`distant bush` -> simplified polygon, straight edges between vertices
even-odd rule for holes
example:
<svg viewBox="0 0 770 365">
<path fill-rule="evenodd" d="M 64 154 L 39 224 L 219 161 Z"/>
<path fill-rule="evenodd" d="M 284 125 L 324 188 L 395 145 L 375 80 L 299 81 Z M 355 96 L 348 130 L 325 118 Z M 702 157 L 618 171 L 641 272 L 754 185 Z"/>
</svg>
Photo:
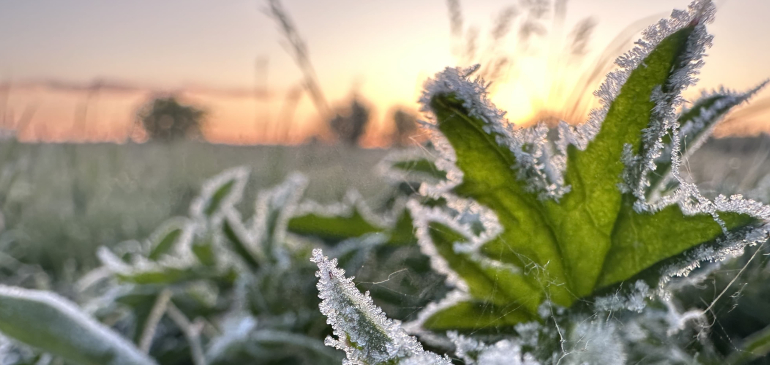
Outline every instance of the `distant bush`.
<svg viewBox="0 0 770 365">
<path fill-rule="evenodd" d="M 190 138 L 201 138 L 201 129 L 206 117 L 206 112 L 194 106 L 184 104 L 179 101 L 176 96 L 163 97 L 155 98 L 140 109 L 137 114 L 137 121 L 141 124 L 151 140 L 169 141 Z"/>
<path fill-rule="evenodd" d="M 393 120 L 395 128 L 392 139 L 395 146 L 407 146 L 413 144 L 414 142 L 413 138 L 418 129 L 417 118 L 415 114 L 399 108 L 393 113 Z"/>
<path fill-rule="evenodd" d="M 364 132 L 370 120 L 370 109 L 355 97 L 347 110 L 338 112 L 328 123 L 333 132 L 340 141 L 347 144 L 352 145 L 358 144 L 360 139 Z"/>
</svg>

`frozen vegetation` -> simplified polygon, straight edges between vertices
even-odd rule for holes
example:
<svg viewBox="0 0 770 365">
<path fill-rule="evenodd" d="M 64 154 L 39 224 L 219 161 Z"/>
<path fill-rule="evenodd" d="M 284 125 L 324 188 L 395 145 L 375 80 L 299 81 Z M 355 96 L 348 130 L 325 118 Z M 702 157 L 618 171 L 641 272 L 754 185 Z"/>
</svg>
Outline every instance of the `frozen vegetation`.
<svg viewBox="0 0 770 365">
<path fill-rule="evenodd" d="M 45 271 L 14 256 L 19 250 L 4 250 L 0 308 L 0 364 L 334 364 L 365 365 L 424 364 L 511 365 L 576 364 L 745 364 L 770 353 L 770 317 L 761 317 L 767 306 L 767 242 L 770 206 L 766 205 L 768 179 L 758 169 L 739 191 L 724 186 L 702 189 L 682 165 L 699 159 L 698 151 L 727 113 L 750 100 L 766 83 L 741 92 L 723 88 L 705 93 L 690 103 L 680 93 L 694 84 L 712 38 L 705 30 L 716 12 L 710 0 L 698 0 L 646 29 L 634 48 L 617 59 L 617 67 L 595 93 L 601 104 L 582 125 L 559 124 L 555 133 L 544 124 L 517 128 L 487 98 L 488 83 L 473 74 L 480 68 L 447 68 L 426 81 L 421 101 L 431 142 L 422 148 L 391 153 L 376 166 L 378 185 L 356 180 L 363 193 L 319 177 L 319 172 L 289 173 L 271 164 L 230 168 L 207 180 L 185 208 L 151 215 L 154 231 L 145 238 L 97 248 L 97 266 L 54 294 Z M 13 187 L 17 171 L 24 171 L 24 157 L 4 166 L 0 187 Z M 73 190 L 72 208 L 87 211 L 89 206 L 78 201 L 78 189 Z M 381 205 L 373 205 L 364 198 L 385 190 Z M 320 180 L 337 190 L 327 194 L 317 191 Z M 365 167 L 381 155 L 361 157 Z M 287 177 L 277 183 L 272 168 Z M 4 215 L 14 214 L 3 201 Z M 10 248 L 8 235 L 0 243 Z M 5 201 L 20 193 L 4 194 Z"/>
</svg>

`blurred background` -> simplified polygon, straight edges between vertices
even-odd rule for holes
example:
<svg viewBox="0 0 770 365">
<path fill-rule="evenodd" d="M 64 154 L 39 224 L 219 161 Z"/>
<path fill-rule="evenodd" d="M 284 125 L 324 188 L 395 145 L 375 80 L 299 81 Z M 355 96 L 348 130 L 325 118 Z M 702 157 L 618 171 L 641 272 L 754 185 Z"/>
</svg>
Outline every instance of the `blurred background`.
<svg viewBox="0 0 770 365">
<path fill-rule="evenodd" d="M 279 183 L 290 171 L 299 170 L 310 176 L 308 197 L 324 202 L 339 201 L 351 187 L 373 202 L 386 199 L 390 188 L 371 169 L 390 149 L 418 146 L 428 139 L 419 126 L 419 98 L 424 80 L 445 67 L 481 64 L 478 74 L 491 81 L 490 96 L 514 124 L 527 125 L 537 121 L 581 123 L 596 102 L 592 94 L 620 54 L 631 48 L 645 27 L 668 15 L 672 8 L 685 8 L 690 0 L 489 0 L 469 2 L 442 0 L 367 2 L 348 0 L 227 0 L 219 1 L 185 0 L 110 2 L 90 0 L 0 1 L 0 164 L 0 210 L 4 217 L 0 246 L 7 250 L 18 246 L 21 259 L 59 273 L 79 271 L 95 265 L 94 248 L 148 235 L 165 218 L 184 213 L 203 180 L 231 166 L 246 165 L 253 169 L 245 201 L 251 201 L 256 190 Z M 757 188 L 769 170 L 766 133 L 770 131 L 770 94 L 765 90 L 721 123 L 713 140 L 689 160 L 688 171 L 708 193 L 718 193 L 739 186 L 763 200 L 768 193 Z M 770 49 L 756 38 L 770 33 L 770 3 L 764 0 L 719 0 L 716 22 L 709 29 L 716 37 L 698 86 L 685 94 L 692 101 L 703 89 L 730 88 L 744 92 L 770 77 Z"/>
</svg>

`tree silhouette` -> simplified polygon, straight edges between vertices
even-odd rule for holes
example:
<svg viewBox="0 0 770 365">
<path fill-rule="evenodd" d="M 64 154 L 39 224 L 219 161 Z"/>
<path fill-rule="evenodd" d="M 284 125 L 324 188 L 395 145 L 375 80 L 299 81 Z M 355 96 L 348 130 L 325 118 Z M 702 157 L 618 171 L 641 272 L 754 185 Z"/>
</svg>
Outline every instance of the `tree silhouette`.
<svg viewBox="0 0 770 365">
<path fill-rule="evenodd" d="M 202 137 L 201 128 L 205 120 L 206 115 L 205 111 L 194 106 L 183 104 L 179 102 L 175 96 L 169 96 L 155 98 L 140 109 L 137 114 L 137 120 L 141 123 L 151 140 L 170 141 L 188 138 L 198 138 Z"/>
<path fill-rule="evenodd" d="M 339 140 L 350 145 L 356 145 L 363 134 L 370 118 L 370 111 L 368 107 L 363 104 L 356 98 L 353 98 L 350 106 L 346 113 L 342 113 L 338 112 L 335 117 L 330 120 L 329 124 L 332 130 Z"/>
<path fill-rule="evenodd" d="M 415 114 L 400 108 L 394 112 L 393 117 L 395 128 L 394 132 L 392 136 L 393 145 L 403 147 L 414 143 L 413 137 L 417 131 L 417 117 Z"/>
</svg>

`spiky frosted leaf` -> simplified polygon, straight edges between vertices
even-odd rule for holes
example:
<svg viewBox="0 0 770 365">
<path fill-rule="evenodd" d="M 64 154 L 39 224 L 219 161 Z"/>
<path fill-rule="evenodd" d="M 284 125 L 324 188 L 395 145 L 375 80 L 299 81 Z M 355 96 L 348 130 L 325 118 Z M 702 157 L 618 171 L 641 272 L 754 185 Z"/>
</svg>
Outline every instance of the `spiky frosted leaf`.
<svg viewBox="0 0 770 365">
<path fill-rule="evenodd" d="M 678 118 L 680 141 L 680 154 L 682 160 L 686 160 L 708 140 L 716 127 L 726 114 L 736 107 L 746 102 L 766 85 L 767 80 L 752 89 L 742 93 L 727 90 L 723 88 L 718 91 L 710 93 L 703 93 L 691 108 L 683 110 Z M 650 187 L 647 195 L 650 200 L 657 200 L 665 191 L 670 189 L 667 185 L 677 182 L 671 174 L 671 142 L 669 137 L 665 149 L 656 162 L 657 166 L 654 172 L 650 174 Z"/>
<path fill-rule="evenodd" d="M 462 197 L 468 197 L 487 207 L 495 213 L 500 223 L 505 229 L 497 239 L 482 247 L 482 252 L 492 258 L 501 258 L 505 264 L 520 265 L 522 256 L 527 257 L 540 266 L 551 260 L 549 268 L 554 281 L 567 282 L 562 261 L 554 258 L 559 257 L 559 248 L 551 233 L 536 193 L 527 191 L 525 183 L 517 178 L 517 171 L 510 168 L 516 164 L 516 157 L 505 147 L 501 147 L 493 136 L 484 131 L 487 121 L 469 114 L 462 101 L 453 96 L 443 94 L 432 98 L 431 105 L 438 121 L 438 128 L 450 141 L 457 157 L 457 165 L 463 172 L 462 183 L 454 188 L 453 192 Z M 563 287 L 552 294 L 559 299 L 560 303 L 568 304 L 569 296 Z M 456 78 L 458 70 L 448 69 L 440 77 Z"/>
<path fill-rule="evenodd" d="M 383 231 L 385 224 L 378 220 L 365 204 L 357 192 L 349 192 L 342 203 L 330 206 L 325 206 L 312 202 L 305 202 L 296 214 L 288 221 L 287 230 L 292 233 L 304 236 L 316 237 L 330 243 L 336 243 L 345 239 Z"/>
<path fill-rule="evenodd" d="M 314 249 L 311 261 L 317 263 L 319 271 L 315 274 L 319 279 L 317 286 L 321 300 L 320 308 L 322 313 L 327 316 L 327 321 L 332 327 L 335 338 L 327 337 L 326 344 L 346 352 L 347 359 L 345 365 L 411 364 L 418 360 L 422 364 L 450 365 L 450 360 L 424 350 L 414 337 L 409 336 L 400 326 L 399 322 L 387 318 L 380 308 L 374 305 L 368 293 L 362 294 L 354 285 L 351 278 L 345 278 L 343 270 L 337 268 L 336 259 L 329 260 L 320 249 Z"/>
<path fill-rule="evenodd" d="M 52 293 L 4 286 L 0 286 L 0 331 L 17 340 L 77 363 L 87 365 L 150 365 L 156 363 L 151 359 L 142 353 L 129 342 L 79 310 L 74 304 Z"/>
<path fill-rule="evenodd" d="M 288 232 L 302 236 L 318 238 L 329 244 L 334 245 L 349 238 L 358 237 L 370 234 L 381 233 L 389 236 L 388 242 L 395 245 L 407 244 L 415 242 L 413 231 L 412 220 L 408 211 L 404 209 L 403 201 L 398 201 L 391 211 L 382 216 L 375 214 L 358 193 L 351 190 L 346 196 L 344 201 L 335 205 L 325 206 L 309 201 L 303 203 L 295 214 L 288 221 L 287 228 Z"/>
<path fill-rule="evenodd" d="M 223 212 L 230 208 L 240 200 L 249 175 L 249 170 L 245 167 L 236 167 L 223 172 L 204 183 L 200 193 L 192 202 L 190 208 L 190 217 L 201 219 L 206 217 L 216 221 L 220 219 Z"/>
<path fill-rule="evenodd" d="M 432 243 L 435 250 L 443 259 L 449 270 L 458 275 L 458 279 L 463 281 L 457 285 L 465 288 L 475 298 L 480 302 L 488 302 L 500 306 L 510 305 L 519 310 L 531 314 L 535 314 L 542 298 L 542 292 L 535 287 L 534 280 L 524 274 L 520 266 L 504 265 L 498 262 L 487 259 L 477 253 L 459 251 L 457 245 L 468 244 L 465 236 L 446 225 L 436 222 L 430 222 L 427 229 L 431 241 L 423 240 L 422 245 Z M 424 252 L 430 252 L 431 248 L 427 248 Z"/>
<path fill-rule="evenodd" d="M 238 214 L 231 212 L 225 216 L 222 225 L 222 232 L 231 249 L 244 262 L 248 265 L 251 270 L 256 270 L 261 267 L 265 260 L 265 254 L 260 247 L 251 242 L 252 236 L 246 230 Z"/>
<path fill-rule="evenodd" d="M 437 233 L 418 235 L 427 254 L 434 256 L 435 267 L 447 275 L 448 283 L 466 291 L 477 300 L 486 293 L 478 281 L 478 272 L 458 263 L 456 258 L 464 253 L 473 253 L 478 262 L 488 260 L 523 269 L 532 294 L 520 289 L 519 294 L 533 299 L 538 294 L 561 306 L 569 306 L 578 298 L 590 295 L 600 286 L 630 278 L 655 263 L 676 261 L 690 268 L 696 260 L 725 258 L 725 252 L 734 252 L 746 244 L 734 240 L 732 231 L 768 218 L 765 208 L 738 197 L 727 204 L 705 199 L 691 183 L 683 183 L 675 193 L 654 204 L 647 202 L 644 194 L 667 133 L 673 135 L 672 146 L 679 147 L 675 110 L 682 102 L 681 91 L 694 82 L 705 50 L 713 38 L 705 32 L 705 24 L 713 18 L 714 5 L 708 0 L 695 0 L 687 11 L 673 11 L 671 19 L 663 20 L 647 29 L 635 48 L 617 60 L 620 69 L 610 74 L 598 92 L 603 107 L 593 112 L 589 121 L 578 127 L 560 125 L 560 140 L 554 152 L 547 138 L 548 129 L 541 125 L 521 130 L 512 127 L 486 97 L 486 86 L 482 80 L 468 78 L 474 69 L 447 69 L 428 82 L 421 100 L 425 109 L 434 115 L 435 145 L 442 155 L 440 168 L 447 172 L 448 182 L 424 191 L 435 195 L 437 191 L 451 206 L 463 199 L 486 209 L 495 219 L 485 219 L 486 233 L 473 238 L 473 233 L 463 231 L 463 237 L 472 239 L 439 249 Z M 414 213 L 417 230 L 442 232 L 418 216 Z M 434 215 L 438 223 L 457 223 L 457 217 L 446 213 Z M 713 241 L 723 242 L 719 249 L 692 251 Z M 500 305 L 499 296 L 506 291 L 498 279 L 495 288 L 498 298 L 489 301 Z M 657 277 L 683 273 L 667 267 Z M 678 166 L 680 156 L 672 154 L 672 166 Z"/>
<path fill-rule="evenodd" d="M 289 260 L 284 248 L 285 233 L 289 220 L 294 212 L 308 182 L 305 176 L 297 172 L 288 177 L 281 185 L 259 193 L 256 203 L 253 230 L 256 242 L 260 249 L 273 261 L 286 266 Z"/>
<path fill-rule="evenodd" d="M 387 155 L 377 166 L 380 175 L 395 182 L 401 182 L 405 181 L 412 182 L 427 182 L 436 183 L 447 178 L 446 172 L 441 169 L 436 165 L 435 158 L 427 153 L 424 149 L 406 149 L 408 150 L 394 151 Z"/>
</svg>

